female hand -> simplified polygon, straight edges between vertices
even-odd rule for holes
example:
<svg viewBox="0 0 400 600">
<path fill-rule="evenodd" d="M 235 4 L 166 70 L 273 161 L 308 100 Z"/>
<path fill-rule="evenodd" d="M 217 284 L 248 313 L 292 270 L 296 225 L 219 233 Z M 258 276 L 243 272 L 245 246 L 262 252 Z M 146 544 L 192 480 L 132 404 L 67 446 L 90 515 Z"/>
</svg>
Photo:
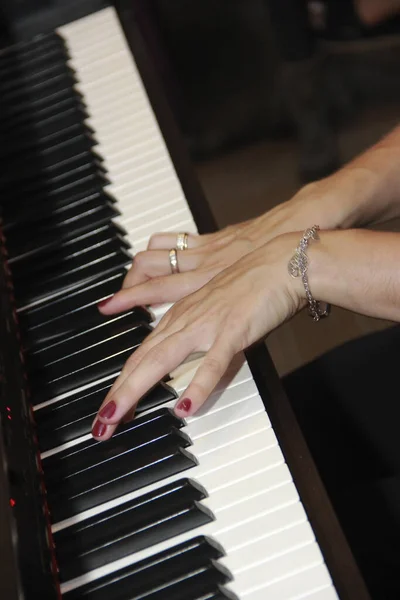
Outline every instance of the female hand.
<svg viewBox="0 0 400 600">
<path fill-rule="evenodd" d="M 144 394 L 167 374 L 174 370 L 192 353 L 205 352 L 201 365 L 175 408 L 176 413 L 180 416 L 191 416 L 202 406 L 221 378 L 235 355 L 255 342 L 295 314 L 305 303 L 302 282 L 289 276 L 287 265 L 302 234 L 296 233 L 281 236 L 252 252 L 221 273 L 199 290 L 176 303 L 165 315 L 153 332 L 127 362 L 108 394 L 99 410 L 92 432 L 96 438 L 104 440 L 109 438 L 124 417 L 132 414 L 137 403 Z M 132 290 L 132 304 L 142 303 L 140 285 Z"/>
<path fill-rule="evenodd" d="M 306 186 L 289 201 L 278 206 L 257 218 L 236 225 L 230 226 L 214 234 L 200 235 L 190 234 L 188 238 L 188 249 L 178 252 L 178 264 L 180 273 L 172 275 L 169 260 L 169 250 L 176 246 L 177 233 L 158 233 L 150 239 L 147 251 L 136 254 L 133 264 L 128 273 L 123 284 L 122 290 L 100 304 L 99 308 L 102 313 L 108 315 L 128 310 L 139 304 L 158 304 L 177 301 L 199 289 L 218 274 L 244 256 L 281 234 L 306 229 L 311 221 L 319 222 L 324 230 L 338 226 L 338 216 L 335 211 L 339 202 L 331 202 L 330 195 L 338 190 L 332 181 L 327 179 Z"/>
</svg>

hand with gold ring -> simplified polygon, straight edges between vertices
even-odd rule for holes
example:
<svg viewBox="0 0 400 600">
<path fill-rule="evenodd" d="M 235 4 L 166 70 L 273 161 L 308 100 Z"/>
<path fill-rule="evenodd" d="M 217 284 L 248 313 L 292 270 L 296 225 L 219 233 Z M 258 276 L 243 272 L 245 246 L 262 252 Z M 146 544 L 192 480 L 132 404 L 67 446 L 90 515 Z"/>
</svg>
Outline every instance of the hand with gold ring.
<svg viewBox="0 0 400 600">
<path fill-rule="evenodd" d="M 219 273 L 246 255 L 279 235 L 293 231 L 306 229 L 310 222 L 319 222 L 324 230 L 338 226 L 334 200 L 329 197 L 340 185 L 333 181 L 329 184 L 323 180 L 314 184 L 310 184 L 304 188 L 289 201 L 278 206 L 257 218 L 235 225 L 229 226 L 216 233 L 201 235 L 182 232 L 166 232 L 154 234 L 150 239 L 147 250 L 136 254 L 133 263 L 126 276 L 121 290 L 101 304 L 99 308 L 103 314 L 113 314 L 132 308 L 137 305 L 158 304 L 177 301 L 202 287 Z M 177 261 L 179 272 L 172 269 L 170 252 L 174 247 L 177 251 Z M 327 200 L 324 204 L 321 199 L 325 193 Z M 328 198 L 329 202 L 329 211 L 327 206 Z"/>
</svg>

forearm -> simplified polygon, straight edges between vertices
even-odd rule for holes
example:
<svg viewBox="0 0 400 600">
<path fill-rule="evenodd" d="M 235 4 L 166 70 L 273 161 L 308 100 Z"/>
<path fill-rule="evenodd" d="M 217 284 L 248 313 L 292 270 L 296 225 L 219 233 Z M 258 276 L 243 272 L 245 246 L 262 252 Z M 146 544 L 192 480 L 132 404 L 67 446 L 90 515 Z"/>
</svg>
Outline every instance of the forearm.
<svg viewBox="0 0 400 600">
<path fill-rule="evenodd" d="M 321 232 L 320 241 L 312 243 L 308 251 L 310 261 L 308 273 L 310 287 L 315 298 L 366 315 L 400 322 L 400 234 L 362 230 Z"/>
<path fill-rule="evenodd" d="M 379 142 L 353 160 L 333 175 L 325 179 L 306 186 L 289 202 L 289 209 L 292 213 L 304 215 L 310 219 L 305 226 L 302 222 L 301 227 L 310 226 L 311 222 L 318 223 L 322 229 L 327 229 L 359 227 L 385 221 L 400 216 L 400 127 L 398 127 Z"/>
</svg>

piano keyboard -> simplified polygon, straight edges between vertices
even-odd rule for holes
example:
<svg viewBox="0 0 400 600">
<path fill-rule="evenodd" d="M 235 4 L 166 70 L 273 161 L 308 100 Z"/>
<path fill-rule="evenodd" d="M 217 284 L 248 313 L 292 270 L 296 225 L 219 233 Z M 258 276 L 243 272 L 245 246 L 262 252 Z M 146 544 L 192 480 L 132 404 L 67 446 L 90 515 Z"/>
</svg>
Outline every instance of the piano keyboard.
<svg viewBox="0 0 400 600">
<path fill-rule="evenodd" d="M 100 317 L 95 305 L 119 288 L 132 252 L 145 249 L 150 236 L 157 231 L 196 231 L 196 227 L 115 12 L 112 7 L 59 29 L 58 35 L 46 36 L 22 48 L 21 54 L 29 66 L 41 162 L 47 170 L 44 181 L 34 181 L 34 163 L 28 162 L 19 193 L 6 182 L 2 189 L 10 194 L 4 203 L 4 227 L 15 288 L 15 297 L 26 353 L 26 359 L 63 598 L 97 600 L 266 600 L 332 600 L 338 597 L 247 363 L 238 355 L 204 409 L 184 422 L 170 410 L 189 382 L 201 358 L 187 361 L 141 400 L 136 419 L 122 426 L 112 439 L 101 444 L 91 439 L 90 428 L 95 412 L 127 358 L 147 336 L 152 315 L 143 307 L 109 318 Z M 14 108 L 9 115 L 20 145 L 32 161 L 23 113 Z M 0 69 L 16 65 L 12 55 L 5 55 Z M 15 95 L 23 108 L 25 99 L 10 85 L 9 100 Z M 158 320 L 168 307 L 154 311 Z"/>
</svg>

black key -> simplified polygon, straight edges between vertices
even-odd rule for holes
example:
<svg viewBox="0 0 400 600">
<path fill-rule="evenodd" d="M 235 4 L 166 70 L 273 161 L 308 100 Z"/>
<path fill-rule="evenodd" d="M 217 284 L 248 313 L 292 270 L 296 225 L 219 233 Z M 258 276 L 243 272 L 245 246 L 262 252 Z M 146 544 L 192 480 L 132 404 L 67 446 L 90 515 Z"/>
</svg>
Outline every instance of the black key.
<svg viewBox="0 0 400 600">
<path fill-rule="evenodd" d="M 108 376 L 118 373 L 134 350 L 137 349 L 151 331 L 150 326 L 142 325 L 116 337 L 66 358 L 35 372 L 34 376 L 30 377 L 30 384 L 33 404 L 37 404 L 91 383 Z"/>
<path fill-rule="evenodd" d="M 55 320 L 55 324 L 51 321 L 44 323 L 43 327 L 37 327 L 30 331 L 23 330 L 23 340 L 24 348 L 28 351 L 33 351 L 48 347 L 80 332 L 93 327 L 100 326 L 104 323 L 105 318 L 99 311 L 96 304 L 92 304 L 80 310 L 73 311 Z M 152 320 L 152 315 L 143 307 L 135 307 L 131 310 L 136 316 L 138 322 L 150 323 Z"/>
<path fill-rule="evenodd" d="M 37 337 L 52 339 L 57 336 L 53 333 L 61 331 L 61 336 L 76 330 L 78 324 L 90 326 L 94 319 L 85 320 L 93 313 L 99 315 L 99 312 L 96 307 L 97 303 L 118 291 L 121 287 L 126 273 L 124 269 L 110 276 L 100 278 L 83 289 L 71 292 L 62 297 L 51 300 L 31 308 L 19 311 L 19 320 L 21 328 L 25 335 L 34 333 Z M 68 322 L 75 319 L 73 327 L 69 326 Z M 99 317 L 98 323 L 102 323 Z"/>
<path fill-rule="evenodd" d="M 148 594 L 147 592 L 139 595 L 135 595 L 135 600 L 164 600 L 168 597 L 168 600 L 201 600 L 207 594 L 220 591 L 220 587 L 232 580 L 232 576 L 228 569 L 212 559 L 208 564 L 189 574 L 186 578 L 172 582 L 163 588 Z"/>
<path fill-rule="evenodd" d="M 196 483 L 188 479 L 182 479 L 144 495 L 56 533 L 54 537 L 61 580 L 68 580 L 118 559 L 149 547 L 212 521 L 213 514 L 198 502 L 207 497 L 205 490 Z"/>
<path fill-rule="evenodd" d="M 99 442 L 91 438 L 55 454 L 51 455 L 44 459 L 44 468 L 47 482 L 62 482 L 67 478 L 83 468 L 89 468 L 107 458 L 114 447 L 118 453 L 120 440 L 124 440 L 126 447 L 131 442 L 133 449 L 168 433 L 173 429 L 181 429 L 184 425 L 183 421 L 168 409 L 160 409 L 119 427 L 111 440 L 104 442 Z"/>
<path fill-rule="evenodd" d="M 107 385 L 104 383 L 96 385 L 95 390 L 78 393 L 67 399 L 45 407 L 35 412 L 35 416 L 40 449 L 43 452 L 89 433 L 95 416 L 114 380 Z M 141 398 L 137 407 L 136 414 L 174 400 L 177 396 L 173 389 L 162 381 Z"/>
<path fill-rule="evenodd" d="M 22 158 L 31 161 L 40 168 L 49 168 L 75 156 L 85 151 L 90 151 L 95 144 L 95 141 L 93 136 L 94 132 L 85 124 L 78 122 L 43 138 L 39 138 L 32 133 L 29 137 L 26 132 L 23 132 L 20 137 L 9 141 L 7 152 L 4 149 L 2 161 L 9 166 L 18 165 L 18 160 Z"/>
<path fill-rule="evenodd" d="M 6 169 L 0 178 L 0 186 L 4 194 L 9 195 L 17 184 L 19 188 L 19 192 L 29 193 L 35 193 L 39 190 L 47 190 L 55 189 L 59 186 L 70 180 L 73 174 L 90 172 L 95 166 L 97 172 L 105 173 L 105 168 L 102 164 L 102 159 L 91 150 L 82 149 L 71 153 L 69 148 L 67 148 L 64 157 L 57 161 L 56 155 L 51 155 L 45 162 L 40 156 L 30 159 L 28 165 L 21 175 L 19 160 L 9 161 L 2 161 Z M 32 201 L 24 202 L 24 196 L 20 194 L 24 205 L 30 205 Z M 26 161 L 26 157 L 21 155 L 20 160 Z"/>
<path fill-rule="evenodd" d="M 87 286 L 91 282 L 119 271 L 132 262 L 132 258 L 128 252 L 117 245 L 116 248 L 111 249 L 109 253 L 105 255 L 101 252 L 94 252 L 86 257 L 90 260 L 84 264 L 73 267 L 67 272 L 56 274 L 50 280 L 40 281 L 26 289 L 15 290 L 17 307 L 23 307 L 41 301 L 46 301 Z"/>
<path fill-rule="evenodd" d="M 80 264 L 77 261 L 85 262 L 86 256 L 90 250 L 106 250 L 112 244 L 119 245 L 127 250 L 130 248 L 129 244 L 124 240 L 119 231 L 111 222 L 109 224 L 99 229 L 95 229 L 90 233 L 68 241 L 58 247 L 53 248 L 52 252 L 42 257 L 40 261 L 33 259 L 26 259 L 14 264 L 11 268 L 14 283 L 14 287 L 18 289 L 19 285 L 29 287 L 30 280 L 39 280 L 46 277 L 48 273 L 59 272 L 68 269 L 71 262 Z"/>
<path fill-rule="evenodd" d="M 2 93 L 5 95 L 11 92 L 16 92 L 27 89 L 34 90 L 43 85 L 46 85 L 53 80 L 57 79 L 61 76 L 75 76 L 74 71 L 69 67 L 65 61 L 53 61 L 49 60 L 46 62 L 31 62 L 29 69 L 23 68 L 13 70 L 3 74 L 2 80 L 0 85 Z"/>
<path fill-rule="evenodd" d="M 47 111 L 42 114 L 39 111 L 38 115 L 30 116 L 29 120 L 17 119 L 14 123 L 13 129 L 10 134 L 14 133 L 18 138 L 27 133 L 33 134 L 40 139 L 45 137 L 52 136 L 58 132 L 72 127 L 77 123 L 82 123 L 88 118 L 88 114 L 83 105 L 78 102 L 73 102 L 68 100 L 63 102 L 58 108 L 58 112 Z M 5 132 L 5 126 L 0 126 L 0 131 Z"/>
<path fill-rule="evenodd" d="M 29 96 L 17 103 L 8 104 L 6 107 L 3 107 L 0 118 L 4 121 L 8 120 L 15 123 L 14 119 L 22 119 L 27 114 L 33 118 L 37 111 L 41 111 L 46 109 L 50 106 L 54 109 L 58 104 L 67 100 L 75 102 L 82 102 L 82 96 L 72 88 L 66 88 L 50 94 L 46 97 L 41 97 Z"/>
<path fill-rule="evenodd" d="M 0 59 L 0 71 L 2 79 L 6 80 L 10 77 L 14 77 L 19 73 L 27 73 L 31 70 L 35 72 L 44 66 L 51 64 L 67 64 L 68 58 L 66 48 L 61 45 L 48 44 L 46 52 L 34 50 L 24 56 L 20 54 L 9 60 L 4 62 Z"/>
<path fill-rule="evenodd" d="M 3 229 L 6 235 L 12 230 L 13 234 L 7 244 L 14 244 L 14 239 L 18 236 L 26 238 L 27 234 L 26 227 L 34 225 L 36 235 L 39 230 L 41 235 L 47 232 L 50 227 L 61 225 L 65 222 L 73 223 L 74 218 L 78 219 L 88 211 L 94 210 L 96 207 L 111 206 L 115 204 L 115 199 L 103 190 L 89 195 L 84 194 L 65 199 L 53 198 L 49 201 L 44 201 L 37 204 L 25 205 L 23 213 L 16 207 L 12 210 L 12 206 L 6 207 L 3 211 L 3 218 L 4 222 Z"/>
<path fill-rule="evenodd" d="M 217 559 L 224 556 L 223 549 L 213 540 L 202 535 L 184 543 L 172 547 L 167 550 L 106 576 L 64 594 L 66 600 L 110 600 L 131 600 L 133 590 L 137 593 L 144 593 L 163 586 L 169 582 L 187 575 L 191 572 L 209 563 L 210 559 Z"/>
<path fill-rule="evenodd" d="M 1 50 L 0 55 L 0 64 L 5 64 L 8 60 L 12 60 L 16 57 L 25 60 L 25 56 L 29 57 L 35 52 L 44 54 L 49 51 L 49 48 L 56 47 L 65 48 L 65 43 L 63 39 L 59 34 L 53 32 L 48 34 L 41 34 L 32 39 L 27 41 L 19 42 Z"/>
<path fill-rule="evenodd" d="M 60 172 L 46 174 L 43 170 L 45 166 L 40 164 L 41 158 L 32 159 L 37 163 L 38 175 L 35 171 L 30 173 L 27 179 L 19 181 L 15 174 L 18 168 L 17 167 L 13 176 L 7 181 L 0 182 L 0 190 L 5 197 L 7 202 L 13 200 L 17 202 L 26 203 L 30 204 L 34 201 L 40 201 L 42 195 L 46 197 L 57 194 L 58 190 L 68 186 L 73 187 L 78 180 L 82 180 L 90 176 L 99 176 L 103 175 L 102 168 L 92 157 L 91 153 L 87 153 L 83 148 L 74 152 L 72 144 L 71 147 L 64 146 L 59 148 L 55 154 L 49 159 L 55 163 L 71 159 L 73 163 L 65 168 L 62 166 Z M 9 165 L 4 164 L 8 171 L 12 171 L 13 167 Z M 20 160 L 32 160 L 23 155 Z M 18 186 L 16 186 L 16 180 L 18 180 Z M 82 153 L 84 158 L 80 159 Z"/>
<path fill-rule="evenodd" d="M 27 225 L 17 230 L 18 235 L 13 231 L 10 236 L 6 236 L 9 255 L 9 263 L 12 269 L 14 264 L 27 259 L 37 261 L 39 256 L 42 257 L 47 254 L 65 246 L 73 240 L 83 239 L 90 235 L 95 235 L 105 228 L 109 228 L 111 220 L 120 214 L 111 204 L 106 203 L 96 206 L 98 199 L 94 199 L 91 207 L 86 205 L 80 216 L 65 215 L 65 220 L 61 223 L 55 222 L 52 227 L 49 218 L 46 223 L 47 227 L 37 228 L 41 230 L 40 239 L 35 236 L 35 241 L 27 239 Z M 120 235 L 125 235 L 125 231 L 121 230 Z M 35 235 L 37 231 L 35 227 Z"/>
<path fill-rule="evenodd" d="M 55 485 L 48 487 L 48 500 L 52 522 L 57 522 L 78 513 L 181 472 L 191 468 L 197 464 L 195 458 L 184 448 L 191 444 L 189 440 L 182 432 L 172 430 L 169 434 L 161 436 L 155 440 L 150 440 L 142 446 L 131 449 L 136 440 L 129 440 L 129 435 L 122 438 L 117 438 L 113 445 L 111 440 L 99 443 L 104 444 L 102 461 L 96 465 L 80 471 Z"/>
<path fill-rule="evenodd" d="M 80 96 L 71 92 L 53 103 L 51 98 L 49 102 L 36 106 L 29 106 L 25 111 L 19 110 L 15 111 L 15 107 L 8 107 L 6 114 L 0 115 L 0 130 L 4 135 L 8 132 L 11 136 L 15 128 L 18 131 L 29 130 L 37 125 L 39 128 L 41 122 L 51 118 L 55 118 L 62 112 L 72 109 L 76 110 L 78 115 L 77 121 L 82 122 L 86 116 L 85 105 Z M 79 115 L 83 115 L 82 119 Z M 10 115 L 10 108 L 12 112 Z"/>
<path fill-rule="evenodd" d="M 40 98 L 47 98 L 55 93 L 62 92 L 66 89 L 72 89 L 76 81 L 74 75 L 71 73 L 67 75 L 61 74 L 36 85 L 34 84 L 29 87 L 29 90 L 20 88 L 16 90 L 12 90 L 4 94 L 0 99 L 0 105 L 2 108 L 10 103 L 18 103 L 25 101 L 31 97 Z"/>
<path fill-rule="evenodd" d="M 109 338 L 120 335 L 141 325 L 146 325 L 135 312 L 131 311 L 125 313 L 108 317 L 103 317 L 103 323 L 94 327 L 89 327 L 52 344 L 48 346 L 36 349 L 26 355 L 27 368 L 30 373 L 42 369 L 51 364 L 61 361 L 94 345 L 103 343 Z"/>
</svg>

